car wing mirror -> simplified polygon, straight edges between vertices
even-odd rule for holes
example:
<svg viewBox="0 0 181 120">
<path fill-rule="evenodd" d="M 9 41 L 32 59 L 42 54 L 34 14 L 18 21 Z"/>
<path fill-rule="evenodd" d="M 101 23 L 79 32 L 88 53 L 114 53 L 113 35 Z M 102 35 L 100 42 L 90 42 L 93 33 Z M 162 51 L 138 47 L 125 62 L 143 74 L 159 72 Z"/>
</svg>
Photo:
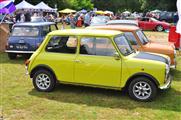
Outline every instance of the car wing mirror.
<svg viewBox="0 0 181 120">
<path fill-rule="evenodd" d="M 115 52 L 113 56 L 114 56 L 115 60 L 120 60 L 120 56 L 118 52 Z"/>
</svg>

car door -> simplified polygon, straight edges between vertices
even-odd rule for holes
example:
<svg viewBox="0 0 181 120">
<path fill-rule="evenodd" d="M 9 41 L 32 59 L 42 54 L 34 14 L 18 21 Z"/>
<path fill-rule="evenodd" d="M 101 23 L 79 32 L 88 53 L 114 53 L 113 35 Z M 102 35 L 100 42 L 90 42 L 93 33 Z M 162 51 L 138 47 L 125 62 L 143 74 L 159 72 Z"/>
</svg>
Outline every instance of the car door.
<svg viewBox="0 0 181 120">
<path fill-rule="evenodd" d="M 57 78 L 59 80 L 67 82 L 73 82 L 74 78 L 74 60 L 76 56 L 77 44 L 77 38 L 73 36 L 52 36 L 49 41 L 48 45 L 46 46 L 46 50 L 45 54 L 42 53 L 40 58 L 44 58 L 43 59 L 40 64 L 43 64 L 44 61 L 46 65 L 47 65 L 54 71 Z"/>
<path fill-rule="evenodd" d="M 82 37 L 80 41 L 80 45 L 79 54 L 76 58 L 74 62 L 75 62 L 75 73 L 74 82 L 79 83 L 95 85 L 104 86 L 114 87 L 118 87 L 120 86 L 121 74 L 121 60 L 116 60 L 113 56 L 115 53 L 115 49 L 110 39 L 106 38 L 98 37 Z"/>
<path fill-rule="evenodd" d="M 149 18 L 145 18 L 144 30 L 153 30 L 155 28 L 155 24 L 154 21 L 153 21 Z"/>
</svg>

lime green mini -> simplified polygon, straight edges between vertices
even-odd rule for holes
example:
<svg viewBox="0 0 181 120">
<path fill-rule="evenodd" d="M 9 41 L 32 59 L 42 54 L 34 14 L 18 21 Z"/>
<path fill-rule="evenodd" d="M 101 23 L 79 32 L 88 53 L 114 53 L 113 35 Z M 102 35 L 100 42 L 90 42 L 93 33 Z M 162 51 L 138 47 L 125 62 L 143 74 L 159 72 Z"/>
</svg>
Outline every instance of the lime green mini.
<svg viewBox="0 0 181 120">
<path fill-rule="evenodd" d="M 27 72 L 30 76 L 32 78 L 34 87 L 39 91 L 49 92 L 53 90 L 57 82 L 65 84 L 70 84 L 87 86 L 104 88 L 120 90 L 123 88 L 127 89 L 131 98 L 142 101 L 150 101 L 156 96 L 158 89 L 165 89 L 169 88 L 171 83 L 170 68 L 170 60 L 168 56 L 161 55 L 152 53 L 136 52 L 130 45 L 123 33 L 117 31 L 107 30 L 99 30 L 77 29 L 72 30 L 64 30 L 54 31 L 48 34 L 43 42 L 36 52 L 32 55 L 30 59 L 26 61 Z"/>
</svg>

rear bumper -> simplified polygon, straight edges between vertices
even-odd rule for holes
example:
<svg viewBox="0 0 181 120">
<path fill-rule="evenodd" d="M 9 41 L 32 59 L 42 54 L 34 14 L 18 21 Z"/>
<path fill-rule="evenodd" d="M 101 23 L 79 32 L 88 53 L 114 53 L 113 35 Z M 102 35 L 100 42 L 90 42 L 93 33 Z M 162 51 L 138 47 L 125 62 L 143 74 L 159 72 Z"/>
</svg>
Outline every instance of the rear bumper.
<svg viewBox="0 0 181 120">
<path fill-rule="evenodd" d="M 5 50 L 6 53 L 17 53 L 21 54 L 30 53 L 34 53 L 36 51 L 22 51 L 10 50 Z"/>
<path fill-rule="evenodd" d="M 170 88 L 173 78 L 170 74 L 168 78 L 169 79 L 167 79 L 165 84 L 159 87 L 161 89 L 166 89 Z"/>
</svg>

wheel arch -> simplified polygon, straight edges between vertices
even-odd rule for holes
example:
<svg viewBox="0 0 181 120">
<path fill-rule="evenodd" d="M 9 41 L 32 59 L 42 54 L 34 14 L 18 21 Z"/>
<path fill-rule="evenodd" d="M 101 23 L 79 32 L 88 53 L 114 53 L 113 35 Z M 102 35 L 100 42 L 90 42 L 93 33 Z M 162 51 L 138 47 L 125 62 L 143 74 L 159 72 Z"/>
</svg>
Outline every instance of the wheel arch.
<svg viewBox="0 0 181 120">
<path fill-rule="evenodd" d="M 46 65 L 42 65 L 44 64 L 40 65 L 39 65 L 34 68 L 33 69 L 30 73 L 30 78 L 33 78 L 33 76 L 37 70 L 43 69 L 48 71 L 52 73 L 56 81 L 57 79 L 57 78 L 55 74 L 55 73 L 52 68 Z"/>
<path fill-rule="evenodd" d="M 128 78 L 128 79 L 125 86 L 127 88 L 133 79 L 137 78 L 138 77 L 145 77 L 149 79 L 158 87 L 159 85 L 159 83 L 156 78 L 149 74 L 145 73 L 137 73 L 135 74 Z"/>
</svg>

